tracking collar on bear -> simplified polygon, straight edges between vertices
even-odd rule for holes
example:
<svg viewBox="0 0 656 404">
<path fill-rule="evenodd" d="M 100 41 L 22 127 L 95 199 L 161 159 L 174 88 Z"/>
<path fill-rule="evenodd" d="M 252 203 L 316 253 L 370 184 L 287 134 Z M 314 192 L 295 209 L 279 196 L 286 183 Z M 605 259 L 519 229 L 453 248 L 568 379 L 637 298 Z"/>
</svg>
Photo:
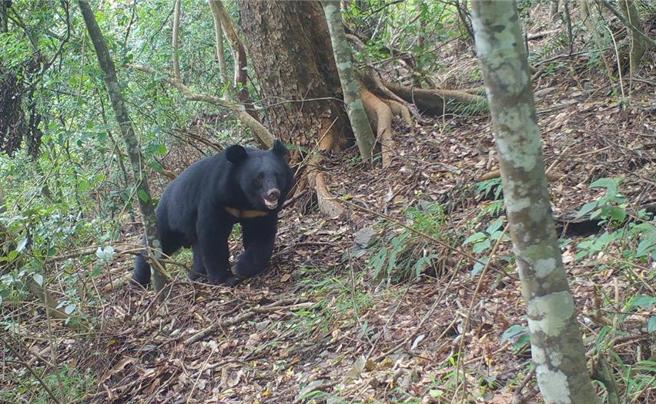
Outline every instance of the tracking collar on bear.
<svg viewBox="0 0 656 404">
<path fill-rule="evenodd" d="M 241 210 L 234 208 L 229 207 L 225 207 L 225 209 L 229 214 L 238 219 L 244 219 L 262 217 L 268 216 L 272 212 L 253 210 Z"/>
</svg>

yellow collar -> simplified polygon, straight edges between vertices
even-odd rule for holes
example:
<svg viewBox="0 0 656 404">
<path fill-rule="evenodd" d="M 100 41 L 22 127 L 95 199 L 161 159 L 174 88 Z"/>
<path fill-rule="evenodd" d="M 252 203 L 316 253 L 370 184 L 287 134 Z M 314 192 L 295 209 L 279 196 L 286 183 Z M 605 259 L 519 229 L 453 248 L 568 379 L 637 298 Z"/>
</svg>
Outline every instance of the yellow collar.
<svg viewBox="0 0 656 404">
<path fill-rule="evenodd" d="M 238 219 L 247 218 L 253 218 L 269 216 L 270 212 L 254 210 L 241 210 L 234 208 L 229 207 L 225 207 L 225 209 L 229 214 Z"/>
</svg>

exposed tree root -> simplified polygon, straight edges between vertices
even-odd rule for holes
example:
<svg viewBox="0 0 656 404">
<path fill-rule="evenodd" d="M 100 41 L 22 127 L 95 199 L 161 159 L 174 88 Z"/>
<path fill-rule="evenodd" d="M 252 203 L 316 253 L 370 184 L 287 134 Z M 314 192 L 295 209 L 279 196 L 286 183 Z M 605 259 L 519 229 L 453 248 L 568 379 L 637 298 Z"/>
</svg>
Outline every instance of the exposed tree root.
<svg viewBox="0 0 656 404">
<path fill-rule="evenodd" d="M 375 95 L 366 89 L 361 88 L 361 97 L 371 123 L 377 134 L 376 139 L 381 145 L 382 166 L 385 168 L 389 166 L 393 155 L 394 143 L 392 139 L 392 110 L 388 103 Z M 397 103 L 397 106 L 402 105 Z"/>
<path fill-rule="evenodd" d="M 402 104 L 393 100 L 385 100 L 391 109 L 392 113 L 396 116 L 401 116 L 407 125 L 411 127 L 413 124 L 413 120 L 409 108 L 407 108 L 405 104 Z"/>
<path fill-rule="evenodd" d="M 412 104 L 399 96 L 389 89 L 383 82 L 378 75 L 377 71 L 371 70 L 366 74 L 360 75 L 360 79 L 364 85 L 368 90 L 381 97 L 387 98 L 395 101 L 405 106 L 410 110 L 412 108 Z"/>
<path fill-rule="evenodd" d="M 321 153 L 332 150 L 335 146 L 332 124 L 330 124 L 323 135 L 319 140 L 317 147 L 313 150 L 307 161 L 307 178 L 309 185 L 315 192 L 317 199 L 317 204 L 320 212 L 329 217 L 334 219 L 343 215 L 345 210 L 341 203 L 332 195 L 326 183 L 325 174 L 321 168 L 322 157 Z"/>
<path fill-rule="evenodd" d="M 486 105 L 486 99 L 482 96 L 470 94 L 464 91 L 450 90 L 426 89 L 405 86 L 389 82 L 382 82 L 386 87 L 407 102 L 416 105 L 420 112 L 435 115 L 441 115 L 448 112 L 454 112 L 461 111 L 468 108 L 481 109 Z"/>
</svg>

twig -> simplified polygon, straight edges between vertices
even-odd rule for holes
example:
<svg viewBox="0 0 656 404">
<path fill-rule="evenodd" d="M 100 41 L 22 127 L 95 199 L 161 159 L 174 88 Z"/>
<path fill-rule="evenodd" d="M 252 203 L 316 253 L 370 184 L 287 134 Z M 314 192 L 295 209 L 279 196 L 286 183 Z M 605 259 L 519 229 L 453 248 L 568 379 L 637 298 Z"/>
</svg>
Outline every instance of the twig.
<svg viewBox="0 0 656 404">
<path fill-rule="evenodd" d="M 50 388 L 29 364 L 23 358 L 17 350 L 2 337 L 0 335 L 0 340 L 2 340 L 3 344 L 12 352 L 24 367 L 36 378 L 39 383 L 46 391 L 53 401 L 58 404 L 62 404 L 61 403 L 54 394 Z"/>
<path fill-rule="evenodd" d="M 207 366 L 207 364 L 209 360 L 215 352 L 215 348 L 213 346 L 210 353 L 208 354 L 206 359 L 198 372 L 198 375 L 195 380 L 191 390 L 187 397 L 186 403 L 190 402 L 196 387 L 202 374 L 205 370 Z"/>
<path fill-rule="evenodd" d="M 137 64 L 129 64 L 128 67 L 156 76 L 161 81 L 165 82 L 178 89 L 187 100 L 209 103 L 219 107 L 226 108 L 236 114 L 238 119 L 246 126 L 250 128 L 259 140 L 268 147 L 272 146 L 274 138 L 267 128 L 263 126 L 260 122 L 248 114 L 244 105 L 235 103 L 213 95 L 195 92 L 181 82 L 148 66 Z"/>
<path fill-rule="evenodd" d="M 504 237 L 509 228 L 510 224 L 509 222 L 504 228 L 501 234 L 496 241 L 489 255 L 489 258 L 481 272 L 466 315 L 464 319 L 464 323 L 462 327 L 461 337 L 459 346 L 455 372 L 456 380 L 459 376 L 459 370 L 464 364 L 462 363 L 464 343 L 466 335 L 469 330 L 470 321 L 474 305 L 479 301 L 477 298 L 481 288 L 492 257 L 495 255 Z M 456 394 L 459 390 L 459 385 L 457 385 L 453 397 L 455 398 Z M 466 390 L 466 378 L 463 374 L 463 380 Z"/>
<path fill-rule="evenodd" d="M 520 403 L 524 402 L 523 396 L 521 393 L 522 391 L 528 383 L 533 377 L 535 373 L 535 368 L 532 368 L 524 378 L 517 388 L 513 394 L 512 402 L 515 403 Z"/>
<path fill-rule="evenodd" d="M 184 341 L 184 345 L 189 345 L 202 339 L 211 334 L 219 328 L 226 327 L 237 324 L 249 319 L 259 313 L 267 313 L 279 310 L 287 309 L 288 310 L 313 306 L 316 303 L 310 302 L 295 303 L 297 299 L 283 299 L 269 305 L 261 307 L 254 307 L 235 317 L 215 323 L 191 336 Z"/>
<path fill-rule="evenodd" d="M 604 27 L 609 33 L 613 43 L 613 47 L 615 52 L 617 64 L 619 83 L 620 88 L 622 97 L 624 100 L 625 96 L 623 82 L 622 73 L 621 62 L 619 54 L 618 46 L 614 35 L 612 31 L 609 27 L 605 25 Z"/>
<path fill-rule="evenodd" d="M 457 271 L 453 271 L 452 275 L 449 281 L 440 294 L 436 299 L 433 304 L 420 321 L 415 328 L 415 331 L 408 336 L 393 347 L 378 355 L 374 358 L 374 362 L 377 362 L 389 354 L 395 351 L 410 341 L 417 333 L 422 327 L 425 322 L 428 318 L 431 318 L 438 305 L 442 300 L 446 294 L 456 277 Z M 439 340 L 447 332 L 450 327 L 449 325 L 444 331 L 442 335 L 435 340 Z M 460 261 L 459 264 L 455 267 L 459 267 Z"/>
</svg>

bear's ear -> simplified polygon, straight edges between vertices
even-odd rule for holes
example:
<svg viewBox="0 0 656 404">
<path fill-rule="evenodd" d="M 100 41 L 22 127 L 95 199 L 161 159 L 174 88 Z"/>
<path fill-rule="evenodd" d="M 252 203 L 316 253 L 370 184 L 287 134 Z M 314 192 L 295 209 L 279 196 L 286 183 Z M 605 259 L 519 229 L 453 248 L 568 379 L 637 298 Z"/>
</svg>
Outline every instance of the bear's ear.
<svg viewBox="0 0 656 404">
<path fill-rule="evenodd" d="M 271 151 L 278 156 L 282 158 L 286 161 L 288 161 L 289 157 L 289 151 L 285 145 L 284 143 L 279 140 L 275 140 L 272 147 Z"/>
<path fill-rule="evenodd" d="M 225 149 L 225 153 L 227 160 L 236 165 L 237 165 L 244 161 L 247 157 L 247 152 L 242 146 L 238 145 L 234 145 Z"/>
</svg>

